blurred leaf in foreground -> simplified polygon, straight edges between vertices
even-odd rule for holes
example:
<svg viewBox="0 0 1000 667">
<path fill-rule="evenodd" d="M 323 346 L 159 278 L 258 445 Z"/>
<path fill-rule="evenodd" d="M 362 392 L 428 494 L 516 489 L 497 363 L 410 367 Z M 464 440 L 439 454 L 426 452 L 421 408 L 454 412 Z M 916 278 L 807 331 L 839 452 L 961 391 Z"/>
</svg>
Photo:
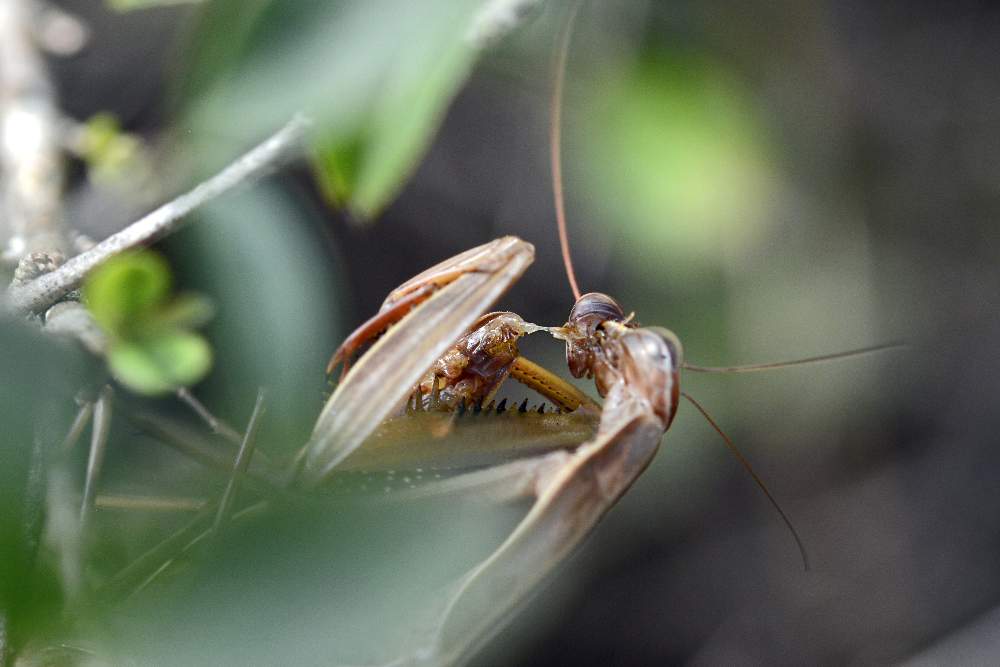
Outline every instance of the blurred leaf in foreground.
<svg viewBox="0 0 1000 667">
<path fill-rule="evenodd" d="M 393 199 L 415 167 L 438 127 L 448 105 L 465 79 L 476 52 L 464 38 L 466 25 L 447 22 L 400 50 L 382 89 L 371 101 L 370 114 L 364 116 L 359 127 L 326 133 L 316 142 L 314 168 L 324 192 L 335 204 L 348 206 L 355 215 L 366 218 L 374 216 Z M 331 182 L 342 187 L 330 187 Z"/>
<path fill-rule="evenodd" d="M 362 220 L 378 214 L 397 194 L 431 140 L 451 100 L 469 73 L 478 49 L 468 34 L 480 2 L 472 0 L 427 0 L 420 2 L 351 0 L 331 3 L 307 2 L 293 3 L 257 2 L 245 13 L 244 3 L 229 1 L 207 5 L 195 42 L 191 71 L 183 91 L 190 108 L 195 137 L 203 139 L 227 137 L 243 143 L 270 131 L 297 111 L 305 111 L 318 122 L 313 150 L 314 168 L 321 188 L 331 202 L 348 208 Z"/>
<path fill-rule="evenodd" d="M 307 438 L 323 402 L 324 370 L 334 341 L 343 334 L 337 320 L 339 275 L 325 253 L 329 252 L 328 242 L 316 233 L 326 223 L 319 208 L 304 202 L 272 182 L 266 182 L 207 205 L 198 215 L 198 222 L 166 242 L 188 284 L 221 306 L 205 332 L 213 343 L 214 371 L 198 390 L 219 415 L 240 422 L 258 387 L 265 384 L 269 390 L 268 413 L 261 426 L 261 447 L 290 456 Z"/>
<path fill-rule="evenodd" d="M 88 279 L 84 287 L 85 300 L 95 319 L 109 336 L 108 363 L 116 378 L 136 392 L 146 394 L 160 394 L 198 382 L 211 368 L 212 352 L 206 340 L 188 329 L 203 324 L 211 315 L 211 305 L 203 298 L 189 294 L 170 300 L 171 276 L 166 260 L 150 250 L 117 257 L 96 270 Z"/>
<path fill-rule="evenodd" d="M 58 605 L 61 601 L 61 584 L 50 561 L 42 557 L 41 531 L 45 518 L 48 455 L 59 442 L 72 419 L 74 393 L 83 385 L 83 356 L 76 347 L 60 344 L 21 322 L 0 317 L 0 422 L 3 426 L 0 436 L 0 595 L 0 622 L 5 632 L 5 649 L 15 652 L 30 639 L 59 621 Z"/>
</svg>

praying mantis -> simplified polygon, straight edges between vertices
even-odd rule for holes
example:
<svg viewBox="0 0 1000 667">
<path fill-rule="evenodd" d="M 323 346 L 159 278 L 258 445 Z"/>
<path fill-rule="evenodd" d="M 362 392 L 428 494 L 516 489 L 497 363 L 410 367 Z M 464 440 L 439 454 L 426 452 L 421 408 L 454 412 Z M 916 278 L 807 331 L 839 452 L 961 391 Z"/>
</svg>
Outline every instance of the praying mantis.
<svg viewBox="0 0 1000 667">
<path fill-rule="evenodd" d="M 519 279 L 535 258 L 533 245 L 509 235 L 456 255 L 411 278 L 390 293 L 378 313 L 353 332 L 333 355 L 328 372 L 343 363 L 344 376 L 319 415 L 311 437 L 296 465 L 294 483 L 307 488 L 320 486 L 349 460 L 382 422 L 403 410 L 451 412 L 490 403 L 502 383 L 511 377 L 541 394 L 563 411 L 578 411 L 596 418 L 596 431 L 578 445 L 458 475 L 442 484 L 442 488 L 489 494 L 502 500 L 531 499 L 530 510 L 496 550 L 457 581 L 446 594 L 425 645 L 396 664 L 453 664 L 465 661 L 494 634 L 549 573 L 579 545 L 650 464 L 676 414 L 681 396 L 687 398 L 732 448 L 789 527 L 808 567 L 804 548 L 789 519 L 727 437 L 702 407 L 680 389 L 680 371 L 760 371 L 775 364 L 714 369 L 684 363 L 682 345 L 674 333 L 658 326 L 642 327 L 614 298 L 598 292 L 580 293 L 570 262 L 563 202 L 559 137 L 562 77 L 573 14 L 560 37 L 553 94 L 551 155 L 556 215 L 568 277 L 576 300 L 562 326 L 539 326 L 509 312 L 487 312 Z M 604 402 L 600 405 L 555 374 L 522 357 L 517 346 L 521 336 L 546 332 L 563 344 L 572 376 L 592 378 Z M 809 363 L 876 351 L 890 346 L 881 346 L 781 364 Z M 351 366 L 352 357 L 369 342 L 372 346 Z"/>
</svg>

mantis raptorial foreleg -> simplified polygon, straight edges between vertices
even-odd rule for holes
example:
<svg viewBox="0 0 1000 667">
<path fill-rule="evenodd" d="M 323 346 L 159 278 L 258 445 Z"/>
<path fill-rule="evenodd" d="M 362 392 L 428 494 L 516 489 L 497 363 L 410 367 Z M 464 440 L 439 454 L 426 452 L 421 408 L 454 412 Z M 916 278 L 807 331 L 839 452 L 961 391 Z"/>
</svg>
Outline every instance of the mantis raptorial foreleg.
<svg viewBox="0 0 1000 667">
<path fill-rule="evenodd" d="M 317 484 L 352 454 L 385 419 L 399 410 L 416 389 L 425 388 L 429 399 L 451 409 L 461 402 L 477 405 L 490 398 L 508 375 L 543 394 L 565 411 L 585 405 L 596 411 L 596 405 L 585 394 L 519 355 L 516 340 L 521 336 L 544 328 L 528 323 L 513 313 L 483 314 L 521 275 L 535 256 L 532 245 L 509 235 L 465 252 L 430 269 L 403 284 L 389 295 L 379 313 L 356 330 L 335 354 L 330 364 L 348 363 L 352 353 L 369 340 L 378 338 L 341 382 L 320 413 L 310 439 L 296 465 L 296 482 L 308 486 Z"/>
</svg>

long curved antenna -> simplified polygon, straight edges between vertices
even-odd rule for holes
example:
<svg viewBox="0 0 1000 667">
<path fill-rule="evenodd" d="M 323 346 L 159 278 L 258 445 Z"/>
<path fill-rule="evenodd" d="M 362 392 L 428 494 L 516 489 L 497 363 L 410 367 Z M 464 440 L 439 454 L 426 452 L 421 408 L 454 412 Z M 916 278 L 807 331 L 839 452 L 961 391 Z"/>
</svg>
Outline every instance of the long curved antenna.
<svg viewBox="0 0 1000 667">
<path fill-rule="evenodd" d="M 909 347 L 905 342 L 896 341 L 874 346 L 836 353 L 781 362 L 774 362 L 758 364 L 723 367 L 713 367 L 703 366 L 687 363 L 682 364 L 683 369 L 695 372 L 722 373 L 747 373 L 803 365 L 826 362 L 888 350 Z"/>
<path fill-rule="evenodd" d="M 792 535 L 798 547 L 805 571 L 810 570 L 808 555 L 803 542 L 791 521 L 761 479 L 755 472 L 750 464 L 731 439 L 721 428 L 708 413 L 703 406 L 685 391 L 680 394 L 691 403 L 722 438 L 728 447 L 765 495 L 780 516 Z"/>
<path fill-rule="evenodd" d="M 579 300 L 581 293 L 576 280 L 571 258 L 565 215 L 561 155 L 561 133 L 563 88 L 569 44 L 575 18 L 582 2 L 577 0 L 571 7 L 559 37 L 554 56 L 554 81 L 550 107 L 550 159 L 557 224 L 563 260 L 567 275 L 575 300 Z"/>
</svg>

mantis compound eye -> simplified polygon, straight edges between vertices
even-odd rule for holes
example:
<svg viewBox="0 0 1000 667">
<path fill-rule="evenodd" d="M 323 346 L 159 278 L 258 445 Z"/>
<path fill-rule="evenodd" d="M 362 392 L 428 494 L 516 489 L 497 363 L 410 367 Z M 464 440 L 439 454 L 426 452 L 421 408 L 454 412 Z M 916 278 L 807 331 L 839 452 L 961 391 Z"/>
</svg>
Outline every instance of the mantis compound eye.
<svg viewBox="0 0 1000 667">
<path fill-rule="evenodd" d="M 602 293 L 592 292 L 583 295 L 577 300 L 569 315 L 568 327 L 575 327 L 584 335 L 591 336 L 605 321 L 625 321 L 625 315 L 621 306 L 611 297 Z"/>
<path fill-rule="evenodd" d="M 627 385 L 639 388 L 639 393 L 649 400 L 654 412 L 663 420 L 664 428 L 669 426 L 675 414 L 679 397 L 679 381 L 678 370 L 682 363 L 682 349 L 679 340 L 673 332 L 659 327 L 649 327 L 628 330 L 619 340 L 622 352 L 618 357 L 618 367 Z"/>
<path fill-rule="evenodd" d="M 606 321 L 622 322 L 626 319 L 623 309 L 614 299 L 602 293 L 593 292 L 582 295 L 576 302 L 570 313 L 568 321 L 563 329 L 566 333 L 566 355 L 570 372 L 576 377 L 591 376 L 595 370 L 595 349 L 598 344 L 595 334 Z"/>
</svg>

